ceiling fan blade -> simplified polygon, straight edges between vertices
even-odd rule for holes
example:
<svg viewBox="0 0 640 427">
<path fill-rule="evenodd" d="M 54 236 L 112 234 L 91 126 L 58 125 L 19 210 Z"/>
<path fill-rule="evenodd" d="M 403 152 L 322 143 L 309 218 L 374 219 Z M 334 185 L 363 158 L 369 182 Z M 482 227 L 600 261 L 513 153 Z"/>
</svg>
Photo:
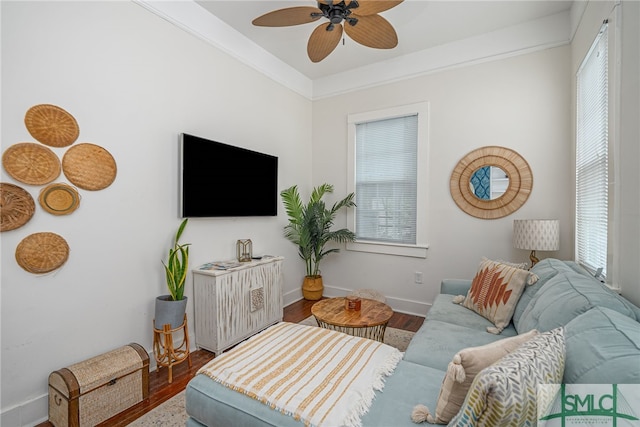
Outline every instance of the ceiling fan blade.
<svg viewBox="0 0 640 427">
<path fill-rule="evenodd" d="M 307 6 L 299 6 L 276 10 L 265 14 L 253 20 L 252 24 L 257 26 L 276 27 L 299 25 L 312 22 L 322 17 L 322 13 L 321 10 L 315 7 Z M 312 14 L 318 14 L 318 16 L 312 16 Z"/>
<path fill-rule="evenodd" d="M 334 24 L 333 30 L 328 31 L 327 28 L 331 23 L 320 24 L 313 32 L 308 41 L 307 49 L 308 55 L 312 62 L 316 63 L 321 61 L 334 50 L 342 36 L 343 28 L 341 24 Z"/>
<path fill-rule="evenodd" d="M 352 9 L 353 13 L 360 16 L 364 16 L 376 14 L 385 11 L 394 7 L 403 2 L 403 0 L 385 1 L 387 0 L 358 0 L 359 7 Z"/>
<path fill-rule="evenodd" d="M 364 46 L 381 49 L 390 49 L 395 47 L 398 43 L 397 35 L 392 25 L 384 18 L 379 15 L 370 15 L 366 16 L 358 16 L 358 20 L 357 24 L 353 26 L 349 24 L 345 25 L 345 31 L 350 38 Z"/>
</svg>

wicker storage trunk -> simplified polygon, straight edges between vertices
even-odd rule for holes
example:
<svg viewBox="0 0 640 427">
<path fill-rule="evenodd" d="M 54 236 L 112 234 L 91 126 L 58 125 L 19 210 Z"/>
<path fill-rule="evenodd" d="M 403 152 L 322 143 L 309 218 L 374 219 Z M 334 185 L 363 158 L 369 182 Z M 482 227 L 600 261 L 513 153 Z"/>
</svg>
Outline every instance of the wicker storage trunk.
<svg viewBox="0 0 640 427">
<path fill-rule="evenodd" d="M 149 356 L 141 345 L 134 343 L 125 346 L 51 373 L 49 377 L 49 421 L 56 427 L 70 426 L 75 427 L 94 426 L 147 398 L 149 391 Z"/>
</svg>

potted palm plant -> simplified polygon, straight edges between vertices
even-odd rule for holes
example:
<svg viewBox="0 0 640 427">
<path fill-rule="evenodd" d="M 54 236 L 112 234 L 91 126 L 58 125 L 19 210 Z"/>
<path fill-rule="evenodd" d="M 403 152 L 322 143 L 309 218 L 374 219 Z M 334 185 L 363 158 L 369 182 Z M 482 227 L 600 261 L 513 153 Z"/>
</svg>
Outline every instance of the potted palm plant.
<svg viewBox="0 0 640 427">
<path fill-rule="evenodd" d="M 308 300 L 321 300 L 324 289 L 319 267 L 322 259 L 329 254 L 339 252 L 339 248 L 324 248 L 328 242 L 350 242 L 355 240 L 355 234 L 347 229 L 331 230 L 337 212 L 341 209 L 355 206 L 354 200 L 355 194 L 351 193 L 341 200 L 336 202 L 329 210 L 322 199 L 325 194 L 333 192 L 333 186 L 326 183 L 314 188 L 308 202 L 303 205 L 296 185 L 281 191 L 281 196 L 290 223 L 283 228 L 285 237 L 298 246 L 298 255 L 305 261 L 306 273 L 302 287 L 303 297 Z"/>
<path fill-rule="evenodd" d="M 169 291 L 169 295 L 161 295 L 156 298 L 154 324 L 156 329 L 162 329 L 164 324 L 170 324 L 172 329 L 178 328 L 184 322 L 184 315 L 186 310 L 187 298 L 184 294 L 184 288 L 186 277 L 188 272 L 189 250 L 190 244 L 180 244 L 179 241 L 189 219 L 185 218 L 180 225 L 175 235 L 173 247 L 169 250 L 167 262 L 162 262 L 164 266 L 167 286 Z"/>
</svg>

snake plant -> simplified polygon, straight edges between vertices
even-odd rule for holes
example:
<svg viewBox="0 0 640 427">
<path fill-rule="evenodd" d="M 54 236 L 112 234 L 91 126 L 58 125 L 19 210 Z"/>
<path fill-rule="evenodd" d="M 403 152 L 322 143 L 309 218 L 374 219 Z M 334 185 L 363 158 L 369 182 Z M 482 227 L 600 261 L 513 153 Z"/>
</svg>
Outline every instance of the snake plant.
<svg viewBox="0 0 640 427">
<path fill-rule="evenodd" d="M 189 244 L 180 244 L 179 241 L 189 219 L 185 218 L 180 225 L 175 236 L 174 245 L 169 251 L 167 263 L 163 263 L 165 269 L 167 286 L 172 300 L 177 301 L 182 300 L 184 295 L 184 286 L 188 270 L 189 252 Z"/>
</svg>

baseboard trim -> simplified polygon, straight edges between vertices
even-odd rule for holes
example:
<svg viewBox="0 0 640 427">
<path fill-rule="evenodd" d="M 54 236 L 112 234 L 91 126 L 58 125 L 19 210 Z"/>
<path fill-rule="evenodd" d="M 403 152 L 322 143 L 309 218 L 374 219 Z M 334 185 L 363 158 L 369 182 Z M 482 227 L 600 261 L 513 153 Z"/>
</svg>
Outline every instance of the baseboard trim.
<svg viewBox="0 0 640 427">
<path fill-rule="evenodd" d="M 394 297 L 390 296 L 386 296 L 386 303 L 395 311 L 402 313 L 424 317 L 430 308 L 432 304 L 417 301 Z M 349 289 L 325 285 L 323 295 L 326 297 L 344 297 L 354 290 Z M 285 307 L 304 298 L 300 289 L 295 291 L 289 291 L 283 295 L 283 302 Z"/>
<path fill-rule="evenodd" d="M 0 412 L 0 425 L 5 426 L 35 426 L 48 420 L 48 393 L 47 393 Z"/>
<path fill-rule="evenodd" d="M 48 393 L 0 412 L 0 426 L 36 426 L 48 420 Z M 149 371 L 152 372 L 156 370 L 157 366 L 153 350 L 145 349 L 149 356 Z M 195 335 L 189 332 L 190 347 L 190 351 L 193 352 L 199 349 L 195 345 Z"/>
</svg>

